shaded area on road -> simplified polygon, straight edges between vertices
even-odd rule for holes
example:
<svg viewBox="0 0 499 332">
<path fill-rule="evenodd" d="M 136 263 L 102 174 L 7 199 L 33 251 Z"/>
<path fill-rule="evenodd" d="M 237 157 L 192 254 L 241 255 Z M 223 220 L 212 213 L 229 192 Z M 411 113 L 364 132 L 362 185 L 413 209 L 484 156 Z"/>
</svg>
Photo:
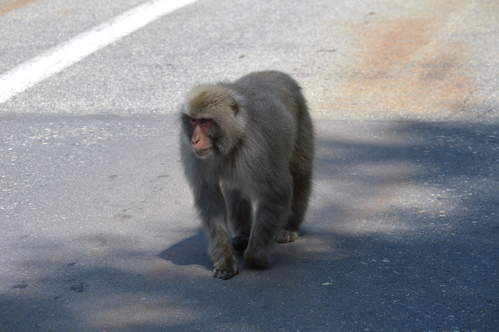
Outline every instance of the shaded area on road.
<svg viewBox="0 0 499 332">
<path fill-rule="evenodd" d="M 204 266 L 208 270 L 212 270 L 213 264 L 207 255 L 199 255 L 199 253 L 206 252 L 208 242 L 203 229 L 199 228 L 198 232 L 194 235 L 188 238 L 184 239 L 164 250 L 158 256 L 176 265 L 193 265 Z"/>
<path fill-rule="evenodd" d="M 302 236 L 296 243 L 277 245 L 271 266 L 265 271 L 252 270 L 241 260 L 240 274 L 228 281 L 213 280 L 204 237 L 193 209 L 189 191 L 179 169 L 173 116 L 106 117 L 28 116 L 0 117 L 2 164 L 0 171 L 3 231 L 0 235 L 0 324 L 2 331 L 31 330 L 140 331 L 169 330 L 307 330 L 356 331 L 365 329 L 491 331 L 499 325 L 499 312 L 497 275 L 499 256 L 498 125 L 451 123 L 317 121 L 318 145 L 314 193 Z"/>
</svg>

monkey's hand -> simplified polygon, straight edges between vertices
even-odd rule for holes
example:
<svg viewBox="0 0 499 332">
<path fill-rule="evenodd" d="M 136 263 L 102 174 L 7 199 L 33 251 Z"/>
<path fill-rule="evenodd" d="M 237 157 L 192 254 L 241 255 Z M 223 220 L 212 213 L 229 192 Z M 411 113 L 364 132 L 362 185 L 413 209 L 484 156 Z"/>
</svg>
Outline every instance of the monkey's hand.
<svg viewBox="0 0 499 332">
<path fill-rule="evenodd" d="M 235 275 L 238 274 L 238 270 L 237 265 L 236 265 L 235 269 L 226 270 L 217 268 L 214 269 L 213 276 L 215 278 L 219 278 L 225 280 L 229 279 Z"/>
<path fill-rule="evenodd" d="M 232 240 L 232 245 L 234 249 L 234 250 L 242 252 L 243 251 L 245 251 L 248 245 L 249 239 L 249 237 L 234 237 Z"/>
<path fill-rule="evenodd" d="M 236 254 L 228 237 L 227 238 L 223 237 L 219 242 L 222 243 L 219 245 L 212 242 L 210 246 L 210 255 L 214 262 L 214 266 L 213 277 L 222 279 L 226 280 L 232 277 L 238 273 L 238 260 Z"/>
<path fill-rule="evenodd" d="M 285 243 L 292 242 L 298 238 L 299 237 L 299 233 L 295 231 L 290 231 L 284 230 L 281 235 L 277 237 L 277 242 L 280 243 Z"/>
</svg>

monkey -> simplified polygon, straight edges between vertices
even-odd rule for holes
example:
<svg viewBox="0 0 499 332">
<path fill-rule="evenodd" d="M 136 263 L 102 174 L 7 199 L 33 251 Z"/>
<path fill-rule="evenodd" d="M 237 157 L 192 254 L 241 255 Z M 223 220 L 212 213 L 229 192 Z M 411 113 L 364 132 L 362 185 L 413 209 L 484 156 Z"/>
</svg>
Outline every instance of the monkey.
<svg viewBox="0 0 499 332">
<path fill-rule="evenodd" d="M 297 82 L 287 74 L 276 71 L 252 72 L 233 82 L 195 85 L 187 95 L 186 100 L 180 108 L 180 154 L 185 176 L 192 190 L 195 206 L 209 237 L 208 253 L 214 264 L 213 278 L 228 279 L 239 273 L 236 251 L 243 251 L 244 259 L 249 265 L 259 269 L 267 267 L 273 243 L 294 242 L 299 236 L 300 228 L 307 208 L 312 185 L 312 172 L 314 153 L 314 129 L 306 101 Z M 230 232 L 235 236 L 231 241 Z"/>
</svg>

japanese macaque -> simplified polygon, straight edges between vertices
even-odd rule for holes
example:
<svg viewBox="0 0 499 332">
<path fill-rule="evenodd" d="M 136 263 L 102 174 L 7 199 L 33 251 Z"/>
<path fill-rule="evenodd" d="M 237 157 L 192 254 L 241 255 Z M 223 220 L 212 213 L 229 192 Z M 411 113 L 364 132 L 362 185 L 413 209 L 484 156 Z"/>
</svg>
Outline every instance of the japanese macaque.
<svg viewBox="0 0 499 332">
<path fill-rule="evenodd" d="M 208 252 L 214 263 L 214 278 L 228 279 L 238 273 L 238 262 L 235 251 L 244 251 L 244 261 L 257 268 L 263 268 L 268 265 L 272 246 L 275 242 L 284 243 L 296 240 L 306 211 L 311 190 L 312 168 L 314 153 L 314 137 L 312 121 L 301 89 L 294 79 L 283 73 L 275 71 L 263 71 L 249 74 L 232 83 L 223 83 L 195 86 L 190 92 L 185 103 L 182 107 L 180 116 L 181 128 L 180 142 L 181 158 L 187 179 L 193 192 L 195 205 L 210 239 Z M 230 239 L 230 231 L 234 238 Z"/>
</svg>

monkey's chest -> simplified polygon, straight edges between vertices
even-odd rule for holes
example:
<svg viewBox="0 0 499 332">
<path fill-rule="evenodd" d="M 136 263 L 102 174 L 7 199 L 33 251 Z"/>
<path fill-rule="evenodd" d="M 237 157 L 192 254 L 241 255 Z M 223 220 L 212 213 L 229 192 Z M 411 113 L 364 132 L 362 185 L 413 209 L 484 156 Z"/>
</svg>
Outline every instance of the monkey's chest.
<svg viewBox="0 0 499 332">
<path fill-rule="evenodd" d="M 221 178 L 220 185 L 225 191 L 236 191 L 238 192 L 247 198 L 249 198 L 253 196 L 255 181 L 249 178 L 244 177 L 239 174 L 234 175 Z"/>
</svg>

